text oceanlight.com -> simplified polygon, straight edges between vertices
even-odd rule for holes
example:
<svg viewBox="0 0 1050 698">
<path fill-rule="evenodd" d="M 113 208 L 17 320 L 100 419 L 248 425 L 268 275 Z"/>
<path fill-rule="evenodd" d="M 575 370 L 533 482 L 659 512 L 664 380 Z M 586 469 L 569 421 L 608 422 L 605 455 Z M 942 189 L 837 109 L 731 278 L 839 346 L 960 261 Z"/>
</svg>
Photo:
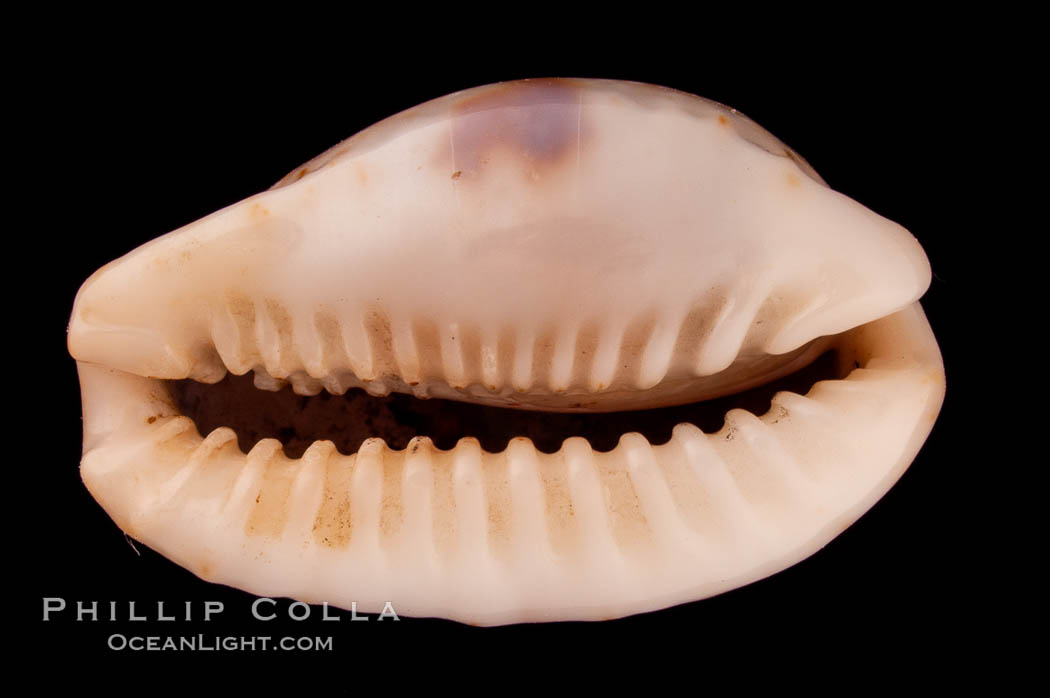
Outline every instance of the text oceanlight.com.
<svg viewBox="0 0 1050 698">
<path fill-rule="evenodd" d="M 263 651 L 272 650 L 295 651 L 331 651 L 333 647 L 333 637 L 298 637 L 286 636 L 277 638 L 268 636 L 209 636 L 201 634 L 193 636 L 150 636 L 126 635 L 117 633 L 109 636 L 107 643 L 109 649 L 119 651 Z"/>
</svg>

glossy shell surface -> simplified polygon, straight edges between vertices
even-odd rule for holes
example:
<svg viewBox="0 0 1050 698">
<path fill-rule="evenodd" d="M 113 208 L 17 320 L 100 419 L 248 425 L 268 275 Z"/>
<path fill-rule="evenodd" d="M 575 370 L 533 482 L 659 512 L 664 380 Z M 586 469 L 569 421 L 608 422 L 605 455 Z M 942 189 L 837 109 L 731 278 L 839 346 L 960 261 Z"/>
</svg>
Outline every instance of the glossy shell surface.
<svg viewBox="0 0 1050 698">
<path fill-rule="evenodd" d="M 918 300 L 930 282 L 929 265 L 916 240 L 902 228 L 828 188 L 801 158 L 745 117 L 718 104 L 663 88 L 611 81 L 537 80 L 481 87 L 436 100 L 383 121 L 292 172 L 273 188 L 142 246 L 94 274 L 77 294 L 68 343 L 80 369 L 85 417 L 83 480 L 122 529 L 207 579 L 265 594 L 379 611 L 388 600 L 404 615 L 447 617 L 473 623 L 609 618 L 709 596 L 773 573 L 812 553 L 870 507 L 906 468 L 928 434 L 944 396 L 943 365 Z M 470 437 L 444 452 L 422 437 L 398 451 L 375 439 L 348 455 L 321 441 L 293 460 L 270 438 L 242 454 L 229 428 L 201 435 L 163 389 L 164 380 L 191 378 L 206 383 L 253 370 L 260 387 L 290 385 L 302 395 L 360 387 L 378 396 L 393 391 L 534 410 L 609 411 L 683 403 L 727 394 L 794 371 L 828 348 L 836 351 L 842 377 L 817 383 L 806 395 L 780 392 L 765 415 L 732 409 L 716 434 L 680 424 L 666 445 L 629 433 L 607 454 L 574 437 L 553 454 L 538 452 L 527 439 L 513 439 L 502 453 L 487 453 Z"/>
</svg>

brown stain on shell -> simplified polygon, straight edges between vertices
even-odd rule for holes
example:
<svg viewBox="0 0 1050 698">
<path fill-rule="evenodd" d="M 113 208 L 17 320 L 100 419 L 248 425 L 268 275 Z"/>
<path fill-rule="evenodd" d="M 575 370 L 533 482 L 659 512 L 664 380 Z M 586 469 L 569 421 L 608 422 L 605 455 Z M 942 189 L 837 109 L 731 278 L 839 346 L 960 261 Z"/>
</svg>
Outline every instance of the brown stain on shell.
<svg viewBox="0 0 1050 698">
<path fill-rule="evenodd" d="M 548 527 L 548 534 L 552 549 L 556 554 L 569 557 L 579 549 L 581 540 L 579 524 L 575 515 L 568 474 L 568 463 L 565 458 L 565 453 L 562 449 L 556 456 L 539 455 L 541 460 L 539 471 L 544 493 L 546 519 Z"/>
<path fill-rule="evenodd" d="M 628 326 L 623 337 L 613 381 L 614 386 L 629 386 L 638 382 L 641 366 L 641 359 L 652 336 L 656 326 L 656 314 L 646 314 L 634 319 Z"/>
<path fill-rule="evenodd" d="M 432 528 L 435 548 L 443 558 L 452 554 L 457 544 L 457 511 L 453 476 L 454 462 L 452 453 L 434 448 L 433 443 L 428 440 L 425 447 L 430 460 L 433 479 L 432 510 Z"/>
<path fill-rule="evenodd" d="M 417 353 L 419 357 L 420 380 L 440 380 L 443 376 L 443 368 L 444 364 L 441 352 L 440 334 L 437 325 L 432 321 L 426 318 L 421 318 L 412 323 L 413 337 Z"/>
<path fill-rule="evenodd" d="M 596 470 L 600 480 L 606 505 L 606 510 L 612 534 L 620 549 L 625 552 L 638 552 L 651 542 L 652 534 L 648 521 L 645 515 L 626 461 L 617 454 L 599 454 L 595 460 Z"/>
<path fill-rule="evenodd" d="M 294 372 L 301 363 L 298 359 L 294 340 L 293 321 L 290 313 L 281 303 L 274 299 L 265 299 L 265 307 L 277 334 L 279 345 L 279 359 L 280 371 L 284 374 L 275 377 L 284 378 Z"/>
<path fill-rule="evenodd" d="M 600 324 L 596 322 L 590 322 L 582 326 L 577 334 L 575 348 L 570 388 L 583 389 L 590 393 L 589 383 L 595 357 L 597 353 L 600 329 Z"/>
<path fill-rule="evenodd" d="M 259 352 L 255 335 L 255 326 L 256 320 L 255 305 L 251 298 L 237 291 L 229 291 L 226 295 L 226 308 L 237 329 L 237 359 L 243 364 L 249 365 L 256 362 Z"/>
<path fill-rule="evenodd" d="M 552 370 L 557 347 L 557 327 L 552 323 L 548 323 L 537 333 L 533 346 L 531 375 L 533 380 L 533 385 L 547 389 L 551 389 L 552 379 Z"/>
<path fill-rule="evenodd" d="M 330 453 L 326 463 L 321 503 L 312 530 L 315 542 L 333 548 L 346 548 L 349 544 L 352 532 L 350 489 L 353 472 L 352 460 Z"/>
<path fill-rule="evenodd" d="M 318 310 L 314 316 L 314 323 L 321 349 L 321 364 L 326 367 L 341 367 L 345 365 L 345 352 L 341 326 L 339 320 L 333 313 L 323 310 Z"/>
<path fill-rule="evenodd" d="M 385 376 L 399 376 L 400 372 L 394 354 L 393 338 L 390 320 L 385 310 L 379 306 L 375 306 L 367 312 L 364 324 L 371 355 L 372 378 L 379 378 Z"/>
<path fill-rule="evenodd" d="M 395 543 L 400 533 L 404 523 L 404 507 L 402 487 L 402 483 L 406 450 L 393 450 L 384 448 L 380 462 L 382 470 L 382 490 L 380 504 L 379 524 L 381 545 L 390 549 L 397 548 Z"/>
<path fill-rule="evenodd" d="M 489 455 L 482 459 L 482 483 L 487 510 L 487 531 L 489 548 L 493 555 L 501 559 L 509 558 L 512 553 L 511 540 L 511 522 L 510 517 L 512 504 L 509 478 L 508 449 L 501 453 Z"/>
</svg>

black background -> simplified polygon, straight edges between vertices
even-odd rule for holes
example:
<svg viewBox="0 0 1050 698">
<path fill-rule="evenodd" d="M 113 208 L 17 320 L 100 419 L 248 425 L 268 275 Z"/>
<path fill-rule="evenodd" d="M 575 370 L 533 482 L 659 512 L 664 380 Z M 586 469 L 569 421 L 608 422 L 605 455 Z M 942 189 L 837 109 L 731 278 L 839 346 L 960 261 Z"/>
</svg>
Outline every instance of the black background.
<svg viewBox="0 0 1050 698">
<path fill-rule="evenodd" d="M 959 161 L 962 125 L 956 121 L 974 102 L 963 86 L 973 75 L 968 47 L 930 47 L 927 41 L 891 30 L 863 43 L 808 44 L 790 35 L 751 44 L 741 36 L 723 44 L 618 41 L 560 52 L 523 43 L 474 47 L 468 56 L 456 44 L 423 47 L 394 39 L 366 47 L 349 41 L 321 54 L 313 47 L 287 47 L 288 53 L 213 55 L 191 37 L 153 53 L 112 51 L 101 45 L 78 45 L 35 82 L 48 118 L 34 148 L 49 190 L 35 209 L 44 227 L 28 236 L 52 259 L 45 288 L 36 289 L 39 356 L 52 370 L 33 378 L 26 404 L 34 465 L 23 472 L 34 512 L 29 529 L 18 536 L 29 587 L 19 605 L 32 634 L 31 653 L 175 663 L 228 662 L 234 653 L 115 653 L 105 647 L 109 634 L 335 635 L 333 653 L 236 653 L 247 662 L 296 662 L 368 673 L 406 664 L 462 666 L 512 656 L 536 668 L 598 651 L 596 670 L 616 669 L 620 657 L 646 650 L 689 653 L 697 670 L 718 664 L 713 657 L 756 657 L 758 652 L 799 653 L 824 662 L 830 653 L 875 661 L 925 656 L 928 648 L 967 637 L 979 601 L 962 591 L 969 575 L 958 551 L 968 522 L 955 494 L 959 464 L 960 323 L 955 306 L 964 279 L 956 259 Z M 268 187 L 287 172 L 349 135 L 393 113 L 453 91 L 500 80 L 544 76 L 609 77 L 661 84 L 714 99 L 741 110 L 799 152 L 834 187 L 912 231 L 930 257 L 935 279 L 922 302 L 945 356 L 949 393 L 941 416 L 923 450 L 897 485 L 868 513 L 820 552 L 775 576 L 718 597 L 653 613 L 598 624 L 566 623 L 479 629 L 437 620 L 321 623 L 316 609 L 310 621 L 261 623 L 250 618 L 251 595 L 204 582 L 138 543 L 136 552 L 79 481 L 80 406 L 75 364 L 65 351 L 66 324 L 77 289 L 93 270 L 148 240 Z M 224 601 L 226 611 L 214 622 L 74 622 L 71 611 L 42 623 L 42 598 L 116 602 L 124 619 L 130 599 L 153 618 L 158 600 L 178 609 L 191 600 L 198 619 L 203 599 Z"/>
</svg>

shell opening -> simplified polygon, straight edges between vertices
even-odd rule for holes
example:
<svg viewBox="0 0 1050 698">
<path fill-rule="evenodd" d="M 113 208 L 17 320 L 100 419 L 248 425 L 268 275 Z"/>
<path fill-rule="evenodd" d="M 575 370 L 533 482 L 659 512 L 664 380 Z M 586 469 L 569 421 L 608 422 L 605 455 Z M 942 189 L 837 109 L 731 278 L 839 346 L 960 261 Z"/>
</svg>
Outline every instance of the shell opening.
<svg viewBox="0 0 1050 698">
<path fill-rule="evenodd" d="M 258 378 L 229 374 L 219 383 L 207 384 L 187 379 L 165 382 L 179 411 L 193 420 L 200 434 L 205 435 L 223 426 L 234 430 L 240 450 L 246 454 L 263 438 L 278 438 L 289 457 L 299 458 L 315 440 L 331 440 L 342 454 L 354 454 L 366 439 L 380 437 L 393 449 L 404 449 L 415 436 L 429 437 L 438 449 L 451 450 L 461 438 L 476 438 L 483 449 L 494 454 L 503 451 L 514 437 L 528 437 L 542 453 L 555 453 L 569 437 L 583 436 L 597 452 L 612 451 L 625 433 L 638 432 L 654 445 L 669 442 L 675 425 L 690 423 L 709 434 L 721 430 L 727 410 L 740 407 L 756 415 L 768 412 L 773 395 L 783 390 L 805 395 L 817 381 L 842 378 L 855 366 L 832 349 L 800 370 L 765 384 L 721 398 L 662 408 L 597 413 L 579 412 L 538 412 L 441 399 L 421 399 L 400 392 L 376 397 L 354 388 L 339 396 L 323 391 L 315 395 L 296 394 L 288 384 L 278 390 L 258 389 Z"/>
</svg>

